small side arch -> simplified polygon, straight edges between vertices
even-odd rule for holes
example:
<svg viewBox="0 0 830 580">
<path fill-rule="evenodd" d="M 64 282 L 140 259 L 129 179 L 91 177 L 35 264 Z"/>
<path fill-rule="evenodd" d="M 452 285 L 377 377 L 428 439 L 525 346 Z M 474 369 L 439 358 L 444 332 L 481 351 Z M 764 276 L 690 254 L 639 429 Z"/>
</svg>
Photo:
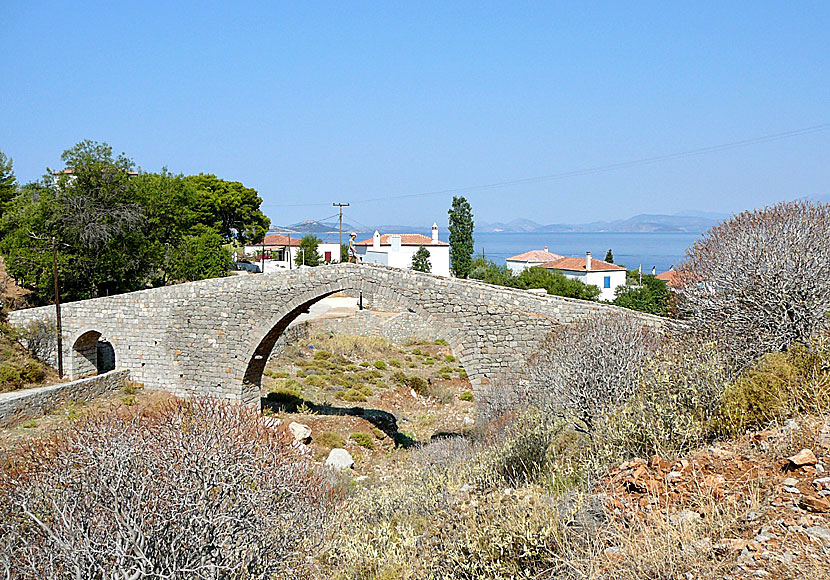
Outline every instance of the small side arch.
<svg viewBox="0 0 830 580">
<path fill-rule="evenodd" d="M 72 344 L 69 373 L 72 379 L 77 379 L 104 373 L 116 369 L 116 358 L 114 346 L 106 339 L 102 337 L 102 333 L 96 330 L 88 330 L 80 335 Z"/>
</svg>

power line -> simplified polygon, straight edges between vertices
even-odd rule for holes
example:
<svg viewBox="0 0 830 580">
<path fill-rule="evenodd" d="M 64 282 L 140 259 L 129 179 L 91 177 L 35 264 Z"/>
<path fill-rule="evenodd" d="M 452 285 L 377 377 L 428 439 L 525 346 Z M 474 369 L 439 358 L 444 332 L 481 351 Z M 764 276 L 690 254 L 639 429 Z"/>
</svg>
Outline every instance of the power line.
<svg viewBox="0 0 830 580">
<path fill-rule="evenodd" d="M 522 185 L 562 179 L 623 169 L 723 151 L 821 132 L 830 129 L 830 124 L 818 124 L 810 127 L 727 143 L 645 158 L 540 176 L 466 187 L 364 199 L 350 202 L 354 205 L 367 203 L 450 194 L 474 192 L 516 185 Z M 270 207 L 312 207 L 329 205 L 326 203 L 308 203 L 304 204 L 261 204 Z"/>
</svg>

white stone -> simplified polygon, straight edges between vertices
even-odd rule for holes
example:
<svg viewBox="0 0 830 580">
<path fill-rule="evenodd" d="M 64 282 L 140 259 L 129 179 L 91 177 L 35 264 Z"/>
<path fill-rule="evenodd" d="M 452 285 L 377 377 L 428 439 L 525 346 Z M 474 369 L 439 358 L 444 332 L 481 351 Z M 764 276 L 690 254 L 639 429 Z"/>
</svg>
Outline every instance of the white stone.
<svg viewBox="0 0 830 580">
<path fill-rule="evenodd" d="M 329 454 L 325 462 L 325 465 L 337 470 L 352 468 L 354 465 L 354 460 L 347 450 L 340 448 L 333 448 Z"/>
<path fill-rule="evenodd" d="M 312 431 L 311 428 L 304 424 L 295 422 L 291 422 L 289 425 L 289 429 L 297 441 L 304 441 L 308 440 L 311 436 Z"/>
</svg>

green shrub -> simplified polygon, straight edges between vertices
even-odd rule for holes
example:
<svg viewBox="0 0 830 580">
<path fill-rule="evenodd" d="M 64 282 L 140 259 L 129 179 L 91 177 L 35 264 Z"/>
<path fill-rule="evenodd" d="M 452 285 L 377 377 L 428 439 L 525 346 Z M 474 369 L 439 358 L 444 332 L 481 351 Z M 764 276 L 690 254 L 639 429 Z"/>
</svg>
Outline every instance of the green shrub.
<svg viewBox="0 0 830 580">
<path fill-rule="evenodd" d="M 319 350 L 314 353 L 314 360 L 317 361 L 322 361 L 330 359 L 332 357 L 332 353 L 324 350 Z"/>
<path fill-rule="evenodd" d="M 467 377 L 467 373 L 465 369 L 463 368 L 459 368 L 458 371 L 459 378 L 466 379 Z"/>
<path fill-rule="evenodd" d="M 344 448 L 346 445 L 346 440 L 342 435 L 332 432 L 324 432 L 312 440 L 319 446 L 327 449 L 338 448 Z"/>
<path fill-rule="evenodd" d="M 14 363 L 7 361 L 0 364 L 0 390 L 14 390 L 22 388 L 24 385 L 23 373 L 20 367 Z"/>
<path fill-rule="evenodd" d="M 823 415 L 830 410 L 830 341 L 819 339 L 810 351 L 801 344 L 793 344 L 787 353 L 770 353 L 758 360 L 756 364 L 727 388 L 719 412 L 711 424 L 715 432 L 722 435 L 743 434 L 747 429 L 758 428 L 776 421 L 780 422 L 800 414 L 812 414 Z"/>
<path fill-rule="evenodd" d="M 379 370 L 383 371 L 387 369 L 387 365 L 385 361 L 379 360 L 374 362 L 374 367 Z"/>
<path fill-rule="evenodd" d="M 474 397 L 474 395 L 472 391 L 465 391 L 460 394 L 459 398 L 461 401 L 465 401 L 469 402 L 473 401 Z"/>
<path fill-rule="evenodd" d="M 445 357 L 445 361 L 448 362 L 454 362 L 456 361 L 456 357 L 452 355 L 446 355 Z"/>
<path fill-rule="evenodd" d="M 354 388 L 350 388 L 345 391 L 337 393 L 338 398 L 350 402 L 364 402 L 368 400 L 367 395 L 363 392 Z"/>
<path fill-rule="evenodd" d="M 413 355 L 421 356 L 422 354 L 420 347 L 416 347 L 411 351 Z"/>
<path fill-rule="evenodd" d="M 376 427 L 373 427 L 371 430 L 372 434 L 379 440 L 380 440 L 384 439 L 386 435 L 383 431 Z"/>
<path fill-rule="evenodd" d="M 438 345 L 448 346 L 448 342 L 446 340 L 442 339 L 436 339 L 433 344 Z"/>
<path fill-rule="evenodd" d="M 406 383 L 407 376 L 402 370 L 397 370 L 392 374 L 391 378 L 394 384 L 403 385 Z"/>
<path fill-rule="evenodd" d="M 425 396 L 428 394 L 428 384 L 426 380 L 421 377 L 414 375 L 406 377 L 405 382 L 404 381 L 405 386 L 413 390 L 420 395 Z"/>
<path fill-rule="evenodd" d="M 397 368 L 401 368 L 403 364 L 401 360 L 394 358 L 388 361 L 390 366 Z"/>
<path fill-rule="evenodd" d="M 346 371 L 351 372 L 356 372 L 360 369 L 357 365 L 353 364 L 349 364 L 344 367 L 345 372 Z"/>
<path fill-rule="evenodd" d="M 304 378 L 309 375 L 302 369 L 300 369 L 295 373 L 296 378 Z"/>
<path fill-rule="evenodd" d="M 286 371 L 276 371 L 272 373 L 272 377 L 275 378 L 288 378 L 290 377 L 290 373 Z"/>
<path fill-rule="evenodd" d="M 312 387 L 319 388 L 323 387 L 327 385 L 327 381 L 319 375 L 310 375 L 304 380 L 306 386 Z"/>
<path fill-rule="evenodd" d="M 20 426 L 25 429 L 32 429 L 38 427 L 38 421 L 34 419 L 30 419 L 21 423 Z"/>
<path fill-rule="evenodd" d="M 38 383 L 44 380 L 46 373 L 44 365 L 32 359 L 26 361 L 22 370 L 23 380 L 28 383 Z"/>
<path fill-rule="evenodd" d="M 372 435 L 368 433 L 364 432 L 355 432 L 350 435 L 350 439 L 351 439 L 358 445 L 367 449 L 371 450 L 375 449 L 375 444 Z"/>
</svg>

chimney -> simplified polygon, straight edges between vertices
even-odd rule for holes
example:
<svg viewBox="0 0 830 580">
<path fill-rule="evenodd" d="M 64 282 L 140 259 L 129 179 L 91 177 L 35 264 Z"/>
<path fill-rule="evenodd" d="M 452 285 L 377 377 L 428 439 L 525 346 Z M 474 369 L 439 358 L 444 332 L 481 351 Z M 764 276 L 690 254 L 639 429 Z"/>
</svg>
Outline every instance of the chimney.
<svg viewBox="0 0 830 580">
<path fill-rule="evenodd" d="M 380 248 L 380 242 L 381 238 L 379 232 L 376 230 L 373 235 L 373 239 L 372 248 L 376 250 Z"/>
<path fill-rule="evenodd" d="M 545 246 L 544 249 L 545 252 L 548 252 L 549 251 L 548 246 Z"/>
<path fill-rule="evenodd" d="M 592 267 L 592 256 L 590 251 L 589 251 L 587 252 L 586 253 L 586 271 L 590 271 Z"/>
<path fill-rule="evenodd" d="M 438 242 L 438 228 L 437 223 L 434 222 L 432 226 L 432 242 L 434 243 Z"/>
<path fill-rule="evenodd" d="M 401 242 L 402 240 L 401 235 L 390 235 L 388 239 L 390 243 L 391 248 L 390 249 L 391 252 L 400 252 L 401 248 Z"/>
</svg>

